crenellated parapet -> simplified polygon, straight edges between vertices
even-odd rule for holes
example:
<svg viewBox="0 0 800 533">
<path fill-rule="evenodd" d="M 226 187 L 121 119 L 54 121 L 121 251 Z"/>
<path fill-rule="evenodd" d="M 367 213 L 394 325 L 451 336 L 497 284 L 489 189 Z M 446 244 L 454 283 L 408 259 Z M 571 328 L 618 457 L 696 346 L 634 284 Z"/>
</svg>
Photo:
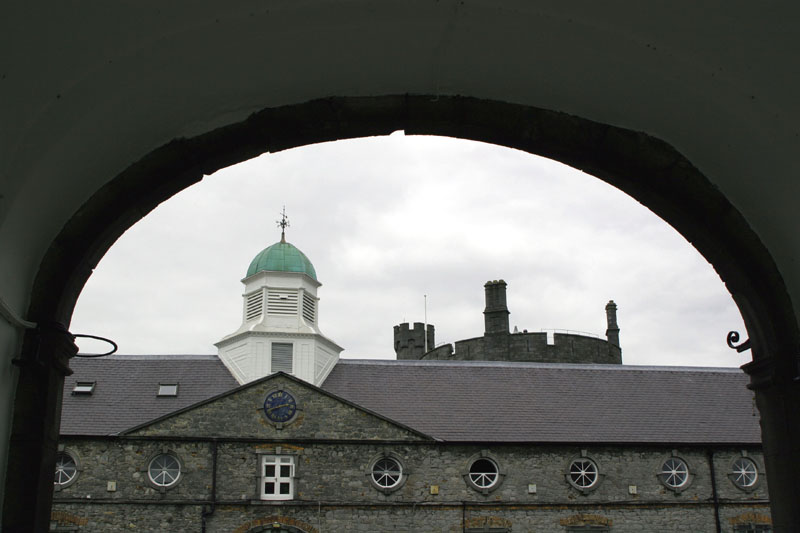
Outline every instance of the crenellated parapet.
<svg viewBox="0 0 800 533">
<path fill-rule="evenodd" d="M 433 325 L 428 325 L 428 344 L 425 350 L 425 326 L 421 323 L 414 323 L 413 327 L 406 323 L 394 327 L 394 348 L 399 359 L 528 362 L 596 364 L 622 364 L 617 317 L 617 305 L 611 300 L 606 306 L 606 339 L 582 333 L 553 331 L 529 332 L 509 332 L 508 323 L 509 314 L 506 296 L 506 281 L 494 280 L 484 284 L 486 303 L 484 312 L 485 322 L 485 331 L 483 336 L 458 341 L 453 344 L 445 344 L 434 348 Z"/>
<path fill-rule="evenodd" d="M 424 354 L 435 346 L 435 330 L 432 324 L 427 324 L 427 344 L 426 341 L 426 331 L 425 324 L 418 322 L 414 322 L 413 327 L 408 323 L 404 323 L 394 326 L 394 347 L 397 359 L 421 359 Z"/>
</svg>

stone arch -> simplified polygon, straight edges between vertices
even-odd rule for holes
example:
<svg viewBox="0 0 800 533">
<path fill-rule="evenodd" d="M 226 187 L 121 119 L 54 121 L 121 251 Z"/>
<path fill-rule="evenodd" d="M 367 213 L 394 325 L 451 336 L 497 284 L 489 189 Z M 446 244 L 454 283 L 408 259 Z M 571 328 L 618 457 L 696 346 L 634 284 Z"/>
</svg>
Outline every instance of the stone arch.
<svg viewBox="0 0 800 533">
<path fill-rule="evenodd" d="M 26 333 L 21 360 L 35 361 L 48 331 L 64 339 L 75 303 L 92 270 L 117 238 L 128 228 L 163 201 L 216 170 L 268 152 L 332 140 L 388 134 L 399 129 L 409 134 L 439 135 L 488 142 L 551 158 L 585 171 L 628 193 L 674 227 L 714 266 L 741 310 L 752 344 L 754 362 L 749 367 L 757 387 L 761 382 L 786 388 L 797 373 L 796 355 L 800 340 L 795 313 L 782 278 L 770 253 L 736 208 L 695 166 L 670 145 L 646 134 L 536 107 L 464 97 L 394 95 L 362 97 L 337 97 L 262 110 L 239 122 L 187 139 L 177 139 L 153 151 L 108 181 L 76 212 L 53 241 L 41 263 L 33 287 L 28 317 L 42 326 Z M 16 399 L 13 433 L 24 433 L 19 426 L 32 406 L 42 403 L 36 391 L 52 385 L 52 377 L 36 377 L 37 370 L 22 368 Z M 14 444 L 13 435 L 8 464 L 48 464 L 41 450 Z M 19 482 L 17 470 L 8 470 L 6 510 L 16 508 Z M 771 493 L 777 494 L 782 484 L 777 461 L 768 467 Z M 762 422 L 772 416 L 777 428 L 787 415 L 779 408 L 762 409 Z M 55 407 L 51 398 L 47 412 L 38 417 L 46 421 Z M 46 478 L 48 468 L 38 469 Z M 68 357 L 69 348 L 59 347 Z M 771 453 L 765 438 L 765 452 Z"/>
</svg>

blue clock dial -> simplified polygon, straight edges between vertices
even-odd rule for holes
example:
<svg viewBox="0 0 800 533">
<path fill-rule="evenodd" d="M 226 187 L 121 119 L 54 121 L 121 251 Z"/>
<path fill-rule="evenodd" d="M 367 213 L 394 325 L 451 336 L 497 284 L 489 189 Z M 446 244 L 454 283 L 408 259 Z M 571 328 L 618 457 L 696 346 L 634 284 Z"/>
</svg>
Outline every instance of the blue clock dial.
<svg viewBox="0 0 800 533">
<path fill-rule="evenodd" d="M 277 390 L 268 394 L 264 403 L 264 410 L 268 419 L 273 422 L 286 422 L 292 419 L 296 415 L 297 406 L 295 398 L 288 392 L 284 390 Z"/>
</svg>

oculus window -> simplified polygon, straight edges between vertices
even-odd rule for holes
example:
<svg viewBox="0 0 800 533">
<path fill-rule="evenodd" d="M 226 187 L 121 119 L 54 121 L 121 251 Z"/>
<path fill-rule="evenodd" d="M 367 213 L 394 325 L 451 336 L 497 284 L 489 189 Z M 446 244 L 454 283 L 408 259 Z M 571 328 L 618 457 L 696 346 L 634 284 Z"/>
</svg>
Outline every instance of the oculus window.
<svg viewBox="0 0 800 533">
<path fill-rule="evenodd" d="M 469 469 L 468 478 L 471 484 L 479 490 L 492 488 L 499 482 L 499 470 L 497 465 L 493 460 L 483 457 L 472 462 Z"/>
<path fill-rule="evenodd" d="M 404 483 L 407 476 L 400 460 L 392 454 L 382 454 L 371 461 L 369 469 L 369 478 L 372 485 L 377 489 L 387 494 L 400 488 Z"/>
<path fill-rule="evenodd" d="M 738 457 L 732 464 L 731 471 L 728 476 L 736 487 L 743 490 L 751 490 L 756 487 L 758 480 L 758 469 L 754 461 L 747 457 Z"/>
<path fill-rule="evenodd" d="M 685 488 L 689 485 L 690 477 L 689 469 L 685 461 L 677 457 L 671 457 L 664 461 L 659 471 L 658 476 L 659 480 L 668 488 L 675 491 L 679 491 Z"/>
<path fill-rule="evenodd" d="M 596 463 L 591 459 L 587 457 L 581 457 L 574 460 L 569 464 L 565 478 L 571 486 L 585 493 L 590 491 L 598 486 L 600 479 L 599 469 Z"/>
<path fill-rule="evenodd" d="M 74 455 L 66 451 L 62 451 L 57 454 L 55 466 L 54 485 L 55 490 L 59 490 L 68 486 L 76 480 L 78 472 L 78 462 Z"/>
<path fill-rule="evenodd" d="M 280 455 L 265 455 L 261 457 L 261 473 L 260 480 L 261 492 L 260 496 L 262 500 L 289 500 L 293 499 L 294 492 L 295 460 L 294 456 Z"/>
<path fill-rule="evenodd" d="M 181 465 L 177 458 L 171 454 L 165 453 L 156 456 L 150 462 L 148 466 L 148 476 L 151 483 L 157 487 L 165 489 L 171 487 L 177 483 L 181 474 Z"/>
</svg>

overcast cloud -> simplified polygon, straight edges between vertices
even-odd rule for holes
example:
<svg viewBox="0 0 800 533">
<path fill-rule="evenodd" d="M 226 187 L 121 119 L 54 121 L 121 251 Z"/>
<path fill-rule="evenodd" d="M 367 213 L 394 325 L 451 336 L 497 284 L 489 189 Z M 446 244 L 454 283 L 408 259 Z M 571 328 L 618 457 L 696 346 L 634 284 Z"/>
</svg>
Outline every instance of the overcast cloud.
<svg viewBox="0 0 800 533">
<path fill-rule="evenodd" d="M 344 357 L 393 358 L 392 325 L 423 320 L 423 295 L 428 294 L 428 321 L 436 326 L 437 343 L 483 335 L 483 283 L 493 278 L 507 280 L 511 327 L 533 331 L 556 328 L 605 335 L 605 302 L 616 300 L 625 364 L 740 366 L 750 354 L 737 354 L 724 344 L 728 330 L 744 331 L 739 313 L 712 267 L 678 234 L 639 203 L 596 178 L 548 160 L 496 146 L 445 138 L 395 136 L 328 143 L 267 155 L 221 171 L 177 195 L 127 232 L 102 260 L 78 302 L 70 331 L 107 336 L 120 343 L 120 353 L 217 353 L 213 344 L 241 324 L 241 279 L 254 255 L 281 238 L 275 222 L 284 203 L 291 224 L 286 237 L 313 261 L 320 281 L 320 326 L 324 334 L 345 348 Z"/>
</svg>

